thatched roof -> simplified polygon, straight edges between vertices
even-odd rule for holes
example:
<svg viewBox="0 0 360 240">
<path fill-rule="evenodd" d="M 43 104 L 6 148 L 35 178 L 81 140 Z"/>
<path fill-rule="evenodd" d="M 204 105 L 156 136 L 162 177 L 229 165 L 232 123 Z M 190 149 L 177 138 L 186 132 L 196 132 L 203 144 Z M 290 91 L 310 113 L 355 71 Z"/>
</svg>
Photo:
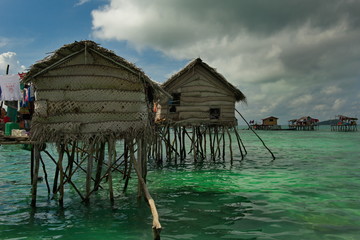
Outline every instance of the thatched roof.
<svg viewBox="0 0 360 240">
<path fill-rule="evenodd" d="M 127 61 L 123 57 L 117 56 L 114 52 L 99 46 L 99 44 L 89 40 L 84 40 L 82 41 L 76 41 L 70 44 L 66 44 L 43 59 L 32 65 L 29 71 L 22 80 L 23 83 L 27 83 L 32 81 L 39 75 L 46 72 L 60 64 L 71 57 L 86 50 L 88 51 L 92 51 L 100 55 L 118 65 L 142 77 L 142 79 L 156 91 L 156 92 L 164 94 L 168 96 L 168 94 L 162 90 L 160 86 L 156 83 L 150 80 L 150 79 L 141 69 L 137 67 L 133 64 Z"/>
<path fill-rule="evenodd" d="M 172 76 L 165 82 L 162 85 L 165 90 L 169 86 L 174 82 L 181 76 L 186 73 L 192 70 L 196 65 L 200 65 L 202 66 L 206 69 L 232 92 L 233 92 L 237 101 L 242 101 L 246 102 L 246 97 L 241 91 L 226 80 L 222 74 L 218 73 L 215 69 L 211 67 L 200 59 L 201 58 L 196 58 L 196 59 L 192 61 L 181 70 L 177 73 Z"/>
</svg>

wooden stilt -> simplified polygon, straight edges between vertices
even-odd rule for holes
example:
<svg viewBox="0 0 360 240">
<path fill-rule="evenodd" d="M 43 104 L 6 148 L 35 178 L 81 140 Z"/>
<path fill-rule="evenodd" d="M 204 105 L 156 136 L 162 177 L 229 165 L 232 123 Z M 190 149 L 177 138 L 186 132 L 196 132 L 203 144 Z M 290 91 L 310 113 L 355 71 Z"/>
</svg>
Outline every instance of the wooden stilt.
<svg viewBox="0 0 360 240">
<path fill-rule="evenodd" d="M 48 177 L 47 172 L 45 166 L 45 164 L 41 156 L 40 152 L 39 151 L 39 156 L 42 166 L 44 174 L 45 181 L 47 188 L 49 196 L 51 192 L 50 187 L 48 181 Z"/>
<path fill-rule="evenodd" d="M 212 130 L 209 126 L 208 128 L 209 132 L 209 136 L 210 150 L 211 159 L 215 160 L 214 159 L 214 150 L 212 138 Z"/>
<path fill-rule="evenodd" d="M 115 160 L 116 156 L 115 143 L 115 139 L 109 139 L 108 144 L 108 175 L 109 193 L 109 197 L 111 202 L 114 202 L 113 183 L 112 174 L 111 167 L 112 169 L 113 160 Z"/>
<path fill-rule="evenodd" d="M 241 155 L 241 160 L 245 159 L 244 158 L 244 156 L 241 146 L 241 142 L 240 142 L 241 140 L 238 132 L 237 131 L 237 130 L 234 126 L 234 130 L 236 137 L 237 141 L 239 150 Z"/>
<path fill-rule="evenodd" d="M 68 170 L 69 175 L 68 173 L 70 180 L 72 175 L 70 174 L 72 171 L 74 163 L 75 155 L 75 151 L 77 146 L 77 142 L 75 141 L 72 142 L 72 147 L 70 156 L 68 158 L 69 172 Z"/>
<path fill-rule="evenodd" d="M 138 169 L 139 173 L 139 174 L 142 178 L 143 175 L 142 162 L 143 161 L 142 154 L 143 154 L 142 149 L 142 145 L 143 143 L 141 139 L 137 139 L 137 160 L 134 164 L 134 167 Z M 138 178 L 138 198 L 139 200 L 142 196 L 142 184 L 140 180 L 140 178 Z"/>
<path fill-rule="evenodd" d="M 178 148 L 177 135 L 177 129 L 178 128 L 174 127 L 173 128 L 174 141 L 175 149 L 176 153 L 175 154 L 174 159 L 175 157 L 175 164 L 177 164 L 177 155 L 179 154 L 176 154 L 178 152 Z"/>
<path fill-rule="evenodd" d="M 186 157 L 186 143 L 185 145 L 186 141 L 185 137 L 186 131 L 186 129 L 183 125 L 182 130 L 182 143 L 183 147 L 182 152 L 182 159 L 183 161 Z"/>
<path fill-rule="evenodd" d="M 217 125 L 215 128 L 216 136 L 217 148 L 216 152 L 217 150 L 217 158 L 220 158 L 220 151 L 221 153 L 220 147 L 221 143 L 220 145 L 219 132 L 219 128 Z"/>
<path fill-rule="evenodd" d="M 85 201 L 88 202 L 89 202 L 89 198 L 91 193 L 91 181 L 92 179 L 91 174 L 92 176 L 93 161 L 94 143 L 92 142 L 90 142 L 90 146 L 89 147 L 90 151 L 89 152 L 87 165 L 86 178 L 86 194 Z"/>
<path fill-rule="evenodd" d="M 97 166 L 96 173 L 94 191 L 97 191 L 99 187 L 101 179 L 103 166 L 105 151 L 105 144 L 103 141 L 100 145 L 99 152 L 99 157 L 97 162 Z M 108 165 L 111 166 L 111 164 Z"/>
<path fill-rule="evenodd" d="M 34 145 L 31 146 L 31 151 L 30 166 L 30 177 L 31 185 L 33 181 L 34 167 L 34 158 L 35 160 L 34 155 Z"/>
<path fill-rule="evenodd" d="M 131 176 L 132 162 L 133 161 L 129 161 L 128 171 L 126 175 L 125 184 L 124 182 L 123 192 L 125 193 L 127 189 L 129 181 Z"/>
<path fill-rule="evenodd" d="M 34 147 L 34 169 L 32 181 L 32 198 L 31 205 L 32 207 L 36 207 L 37 188 L 38 174 L 39 170 L 40 154 L 39 145 L 35 144 Z"/>
<path fill-rule="evenodd" d="M 233 164 L 233 155 L 232 146 L 232 142 L 231 135 L 227 127 L 226 129 L 229 139 L 229 143 L 230 157 L 231 164 Z"/>
<path fill-rule="evenodd" d="M 65 148 L 65 144 L 60 144 L 59 149 L 59 158 L 57 166 L 59 170 L 59 177 L 60 175 L 59 182 L 59 194 L 60 192 L 59 201 L 59 205 L 62 206 L 63 206 L 64 190 L 64 178 L 63 163 L 62 165 L 63 159 Z"/>
<path fill-rule="evenodd" d="M 222 126 L 222 158 L 224 162 L 225 160 L 225 126 Z"/>
<path fill-rule="evenodd" d="M 194 161 L 196 164 L 197 160 L 197 151 L 195 139 L 196 139 L 195 136 L 196 136 L 195 127 L 192 127 L 192 137 L 191 142 L 192 140 L 192 146 Z"/>
</svg>

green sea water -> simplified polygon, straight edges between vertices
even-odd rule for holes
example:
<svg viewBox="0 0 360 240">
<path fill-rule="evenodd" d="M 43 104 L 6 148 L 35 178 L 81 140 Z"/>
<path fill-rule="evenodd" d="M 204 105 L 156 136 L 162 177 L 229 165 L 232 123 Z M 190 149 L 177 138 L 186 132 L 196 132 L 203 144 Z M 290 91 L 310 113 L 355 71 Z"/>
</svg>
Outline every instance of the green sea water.
<svg viewBox="0 0 360 240">
<path fill-rule="evenodd" d="M 166 162 L 161 168 L 149 163 L 148 184 L 150 192 L 156 203 L 163 229 L 160 237 L 167 240 L 184 239 L 210 240 L 215 239 L 282 239 L 333 240 L 344 239 L 351 240 L 360 239 L 360 132 L 332 132 L 327 128 L 322 127 L 319 131 L 261 131 L 257 132 L 276 156 L 275 161 L 252 132 L 247 130 L 239 130 L 248 153 L 244 160 L 240 161 L 239 151 L 234 151 L 235 162 L 231 165 L 229 160 L 214 162 L 210 160 L 194 164 L 191 159 L 176 165 Z M 29 152 L 16 146 L 0 146 L 0 239 L 139 239 L 152 239 L 152 217 L 148 206 L 142 201 L 137 201 L 136 196 L 137 181 L 131 179 L 129 191 L 125 194 L 117 190 L 115 202 L 111 204 L 105 190 L 98 192 L 92 199 L 89 205 L 82 204 L 77 194 L 69 185 L 66 189 L 64 208 L 59 208 L 57 201 L 48 197 L 45 182 L 39 183 L 38 206 L 35 210 L 30 207 L 31 198 L 30 193 Z M 52 178 L 53 166 L 44 156 L 50 180 Z M 121 188 L 123 183 L 117 177 L 115 187 Z"/>
</svg>

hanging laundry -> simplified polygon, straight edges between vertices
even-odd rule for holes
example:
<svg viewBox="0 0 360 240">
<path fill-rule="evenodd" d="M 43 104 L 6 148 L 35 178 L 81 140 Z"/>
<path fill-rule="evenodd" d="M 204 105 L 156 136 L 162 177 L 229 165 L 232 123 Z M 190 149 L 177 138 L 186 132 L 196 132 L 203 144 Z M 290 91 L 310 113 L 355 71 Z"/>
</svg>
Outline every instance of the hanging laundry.
<svg viewBox="0 0 360 240">
<path fill-rule="evenodd" d="M 12 75 L 0 76 L 0 86 L 2 91 L 1 92 L 0 100 L 3 101 L 14 101 L 21 100 L 22 98 L 22 96 L 20 88 L 20 80 L 19 75 L 15 74 L 17 75 Z"/>
</svg>

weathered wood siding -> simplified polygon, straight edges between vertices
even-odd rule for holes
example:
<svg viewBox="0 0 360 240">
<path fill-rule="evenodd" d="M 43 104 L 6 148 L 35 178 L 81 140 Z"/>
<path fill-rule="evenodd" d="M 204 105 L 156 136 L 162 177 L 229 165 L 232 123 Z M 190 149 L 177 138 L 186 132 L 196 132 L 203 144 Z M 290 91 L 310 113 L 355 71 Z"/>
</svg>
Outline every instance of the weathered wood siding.
<svg viewBox="0 0 360 240">
<path fill-rule="evenodd" d="M 277 119 L 275 118 L 266 118 L 268 119 L 263 119 L 263 125 L 277 125 Z"/>
<path fill-rule="evenodd" d="M 132 128 L 141 128 L 145 127 L 148 120 L 148 114 L 144 86 L 137 75 L 125 68 L 122 68 L 118 65 L 92 51 L 87 51 L 78 54 L 72 57 L 65 62 L 40 75 L 35 79 L 34 83 L 36 90 L 35 112 L 33 118 L 33 124 L 41 127 L 42 134 L 50 133 L 69 134 L 88 134 L 105 132 L 112 132 L 116 134 L 124 133 Z"/>
<path fill-rule="evenodd" d="M 235 122 L 235 104 L 236 100 L 233 93 L 231 92 L 223 85 L 211 74 L 204 68 L 201 66 L 197 66 L 191 71 L 179 77 L 176 82 L 166 89 L 170 94 L 176 93 L 180 93 L 180 104 L 176 106 L 176 112 L 174 113 L 170 112 L 171 105 L 163 103 L 162 106 L 162 117 L 166 119 L 176 121 L 201 122 L 205 123 L 230 122 Z M 210 119 L 210 109 L 215 108 L 221 109 L 219 119 Z"/>
</svg>

